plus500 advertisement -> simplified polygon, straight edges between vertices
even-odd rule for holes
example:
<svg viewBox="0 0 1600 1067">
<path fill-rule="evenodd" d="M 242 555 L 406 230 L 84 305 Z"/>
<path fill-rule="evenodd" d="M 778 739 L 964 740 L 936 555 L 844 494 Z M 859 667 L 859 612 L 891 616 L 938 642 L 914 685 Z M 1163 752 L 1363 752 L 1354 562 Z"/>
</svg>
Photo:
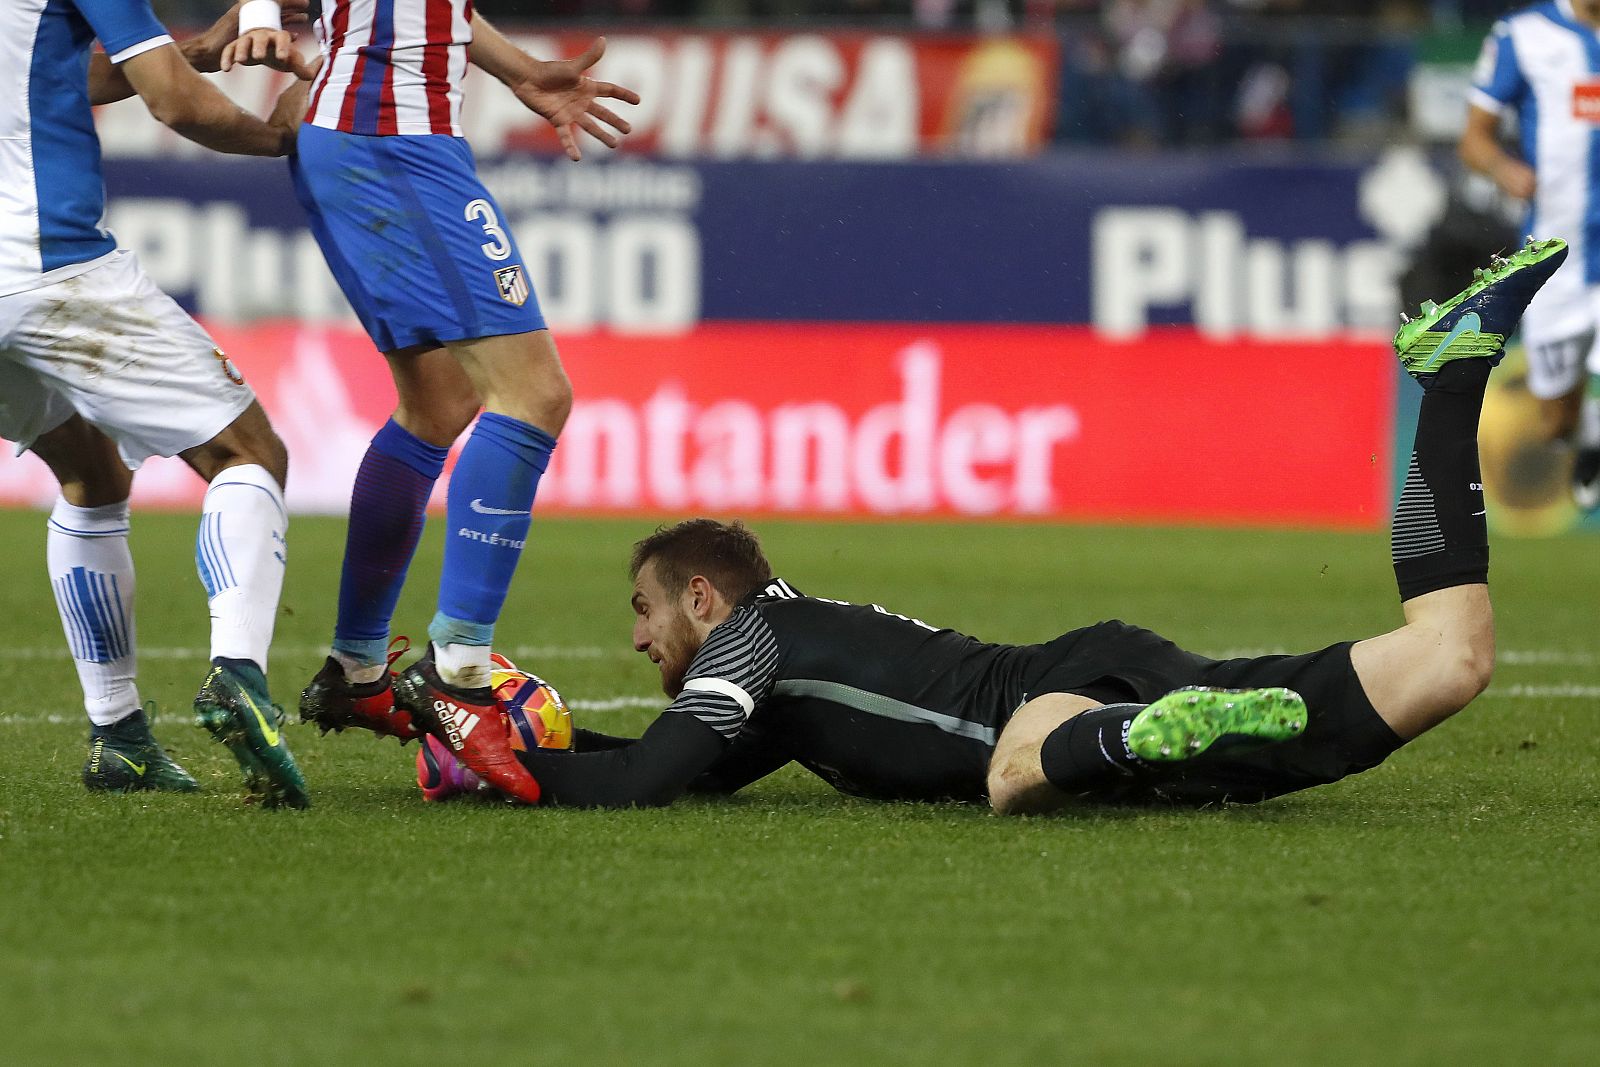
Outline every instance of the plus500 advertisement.
<svg viewBox="0 0 1600 1067">
<path fill-rule="evenodd" d="M 1381 526 L 1388 512 L 1395 379 L 1384 336 L 1397 311 L 1393 285 L 1421 162 L 1402 156 L 1366 164 L 1264 164 L 1239 157 L 1051 157 L 1011 162 L 800 163 L 490 160 L 481 169 L 519 243 L 580 397 L 539 499 L 542 511 L 677 511 Z M 340 513 L 362 448 L 393 402 L 383 363 L 356 327 L 309 234 L 281 162 L 121 160 L 108 163 L 109 225 L 162 287 L 202 318 L 257 388 L 295 457 L 290 499 L 298 509 Z M 200 487 L 181 466 L 156 462 L 140 473 L 136 493 L 147 504 L 196 501 Z M 0 462 L 0 500 L 42 502 L 53 493 L 43 466 L 27 458 Z"/>
</svg>

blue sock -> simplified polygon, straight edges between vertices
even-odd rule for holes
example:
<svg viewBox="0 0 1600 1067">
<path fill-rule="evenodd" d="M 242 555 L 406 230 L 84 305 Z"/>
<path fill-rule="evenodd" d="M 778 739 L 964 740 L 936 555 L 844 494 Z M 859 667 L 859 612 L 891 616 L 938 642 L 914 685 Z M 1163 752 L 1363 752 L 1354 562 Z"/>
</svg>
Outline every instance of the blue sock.
<svg viewBox="0 0 1600 1067">
<path fill-rule="evenodd" d="M 539 428 L 503 415 L 485 412 L 465 445 L 449 482 L 447 532 L 437 614 L 429 629 L 434 644 L 489 645 L 531 524 L 531 511 L 538 484 L 557 441 Z"/>
<path fill-rule="evenodd" d="M 333 649 L 362 662 L 376 664 L 384 662 L 395 607 L 424 525 L 426 505 L 445 462 L 449 449 L 428 444 L 390 420 L 376 433 L 357 473 L 353 489 Z"/>
</svg>

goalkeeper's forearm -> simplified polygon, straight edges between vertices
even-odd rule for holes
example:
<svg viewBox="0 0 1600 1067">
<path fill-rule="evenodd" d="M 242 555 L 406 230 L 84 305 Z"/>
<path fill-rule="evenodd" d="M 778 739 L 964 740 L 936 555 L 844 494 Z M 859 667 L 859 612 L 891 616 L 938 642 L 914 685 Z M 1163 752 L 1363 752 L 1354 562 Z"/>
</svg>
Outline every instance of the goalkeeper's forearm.
<svg viewBox="0 0 1600 1067">
<path fill-rule="evenodd" d="M 682 794 L 694 780 L 724 753 L 728 743 L 712 728 L 690 714 L 673 712 L 661 715 L 637 741 L 597 751 L 587 750 L 580 732 L 578 752 L 566 752 L 538 749 L 518 753 L 518 758 L 540 784 L 542 802 L 559 806 L 612 808 L 665 806 Z"/>
</svg>

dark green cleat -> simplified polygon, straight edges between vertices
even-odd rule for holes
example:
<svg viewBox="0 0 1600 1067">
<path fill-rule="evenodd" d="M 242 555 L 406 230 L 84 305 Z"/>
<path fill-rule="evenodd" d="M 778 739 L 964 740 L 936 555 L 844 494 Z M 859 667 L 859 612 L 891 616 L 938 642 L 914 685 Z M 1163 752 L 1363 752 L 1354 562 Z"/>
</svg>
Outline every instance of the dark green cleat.
<svg viewBox="0 0 1600 1067">
<path fill-rule="evenodd" d="M 82 771 L 84 786 L 91 791 L 120 792 L 148 791 L 191 792 L 199 790 L 198 782 L 167 754 L 153 736 L 145 710 L 141 709 L 112 725 L 92 727 L 88 757 Z"/>
<path fill-rule="evenodd" d="M 1402 324 L 1392 343 L 1404 369 L 1426 387 L 1446 364 L 1463 359 L 1486 359 L 1492 367 L 1500 361 L 1507 338 L 1515 331 L 1525 308 L 1542 285 L 1555 273 L 1567 256 L 1568 246 L 1561 239 L 1531 240 L 1510 256 L 1494 256 L 1489 267 L 1475 270 L 1473 284 L 1441 305 L 1430 300 L 1422 305 L 1418 317 L 1402 316 Z"/>
<path fill-rule="evenodd" d="M 1126 745 L 1133 754 L 1143 760 L 1161 762 L 1185 760 L 1200 755 L 1220 739 L 1227 738 L 1266 744 L 1288 740 L 1304 732 L 1307 712 L 1302 697 L 1287 688 L 1228 690 L 1195 687 L 1177 690 L 1156 700 L 1136 715 L 1130 724 Z"/>
<path fill-rule="evenodd" d="M 257 800 L 265 807 L 310 807 L 310 801 L 305 782 L 282 734 L 285 719 L 282 707 L 271 701 L 264 677 L 259 670 L 213 665 L 195 700 L 196 721 L 231 751 L 242 769 L 248 799 Z"/>
</svg>

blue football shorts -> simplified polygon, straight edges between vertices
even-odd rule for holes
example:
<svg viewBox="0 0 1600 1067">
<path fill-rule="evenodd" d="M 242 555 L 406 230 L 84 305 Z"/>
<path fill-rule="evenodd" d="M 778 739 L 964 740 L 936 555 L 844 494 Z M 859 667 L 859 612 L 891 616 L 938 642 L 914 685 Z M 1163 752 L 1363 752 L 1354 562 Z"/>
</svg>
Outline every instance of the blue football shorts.
<svg viewBox="0 0 1600 1067">
<path fill-rule="evenodd" d="M 298 135 L 298 155 L 290 162 L 296 191 L 331 271 L 375 344 L 381 352 L 543 329 L 545 324 L 520 254 L 494 200 L 477 176 L 471 151 L 465 139 L 443 135 L 363 136 L 303 124 Z"/>
</svg>

